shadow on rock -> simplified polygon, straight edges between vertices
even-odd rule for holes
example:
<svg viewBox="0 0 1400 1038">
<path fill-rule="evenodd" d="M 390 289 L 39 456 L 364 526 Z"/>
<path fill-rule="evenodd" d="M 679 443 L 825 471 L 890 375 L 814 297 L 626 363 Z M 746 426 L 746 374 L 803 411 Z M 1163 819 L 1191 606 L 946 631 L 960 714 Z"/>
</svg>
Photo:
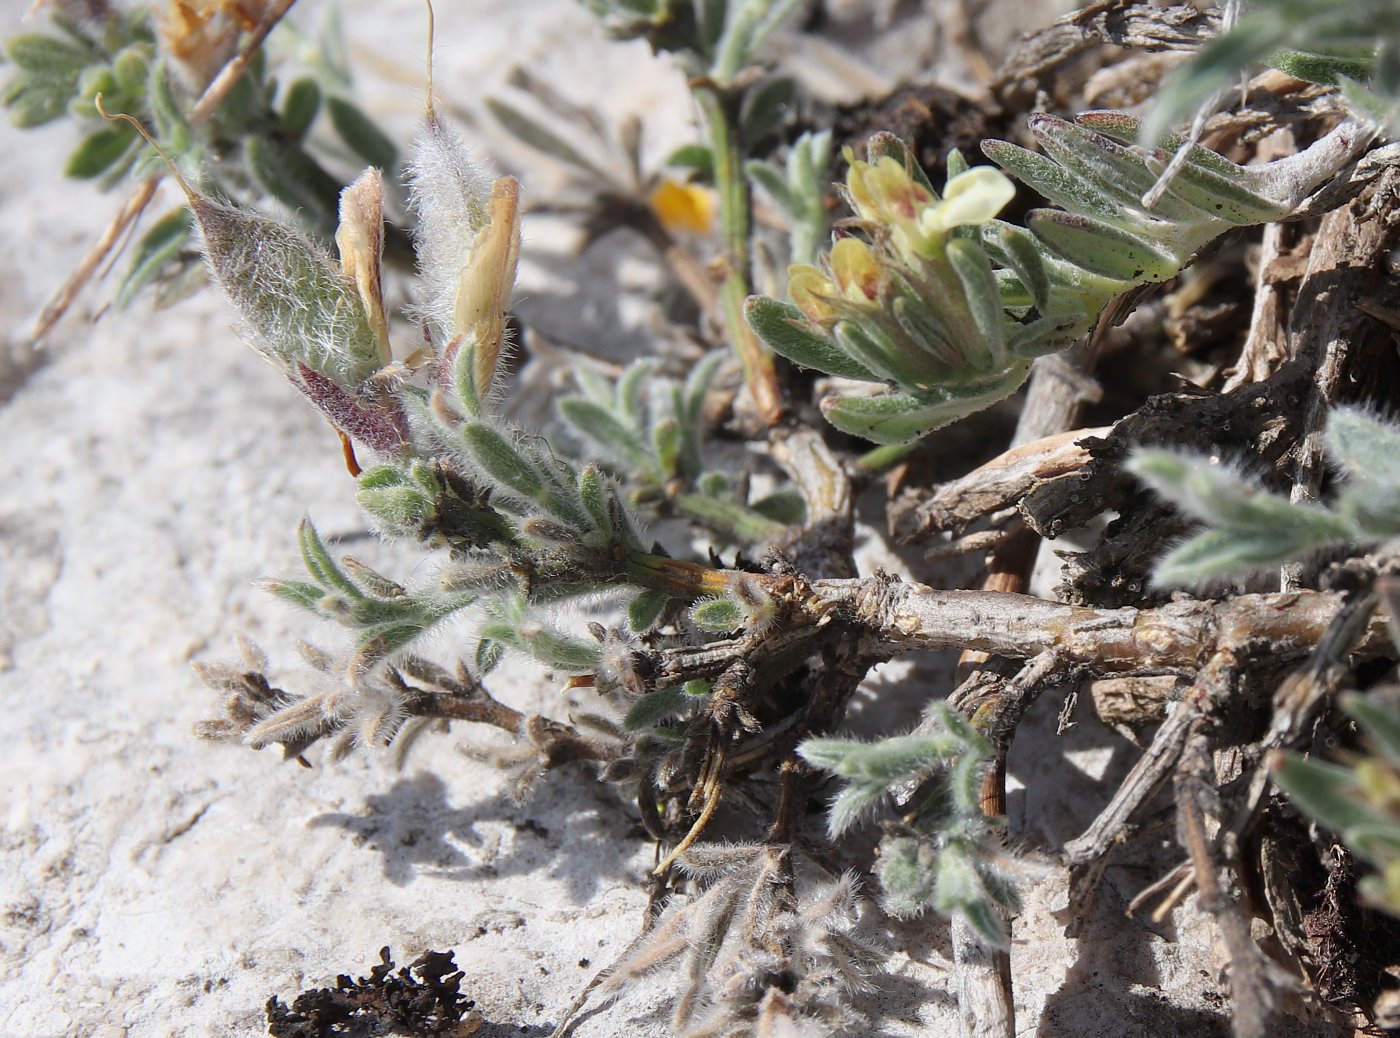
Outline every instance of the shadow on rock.
<svg viewBox="0 0 1400 1038">
<path fill-rule="evenodd" d="M 1228 1019 L 1212 1012 L 1173 1006 L 1167 998 L 1146 993 L 1160 982 L 1160 974 L 1148 944 L 1155 938 L 1147 931 L 1100 902 L 1078 946 L 1078 956 L 1058 990 L 1046 999 L 1035 1038 L 1146 1038 L 1167 1033 L 1185 1038 L 1229 1038 Z M 1111 896 L 1101 891 L 1099 900 L 1111 900 Z"/>
<path fill-rule="evenodd" d="M 456 880 L 546 875 L 564 884 L 575 903 L 587 903 L 605 881 L 634 879 L 627 866 L 631 855 L 618 853 L 629 839 L 625 816 L 597 787 L 547 778 L 532 803 L 523 808 L 502 799 L 479 800 L 460 807 L 450 804 L 446 784 L 435 774 L 421 773 L 400 781 L 384 793 L 367 797 L 363 813 L 325 813 L 311 820 L 311 826 L 343 828 L 358 843 L 382 854 L 385 877 L 397 885 L 409 884 L 421 871 Z"/>
</svg>

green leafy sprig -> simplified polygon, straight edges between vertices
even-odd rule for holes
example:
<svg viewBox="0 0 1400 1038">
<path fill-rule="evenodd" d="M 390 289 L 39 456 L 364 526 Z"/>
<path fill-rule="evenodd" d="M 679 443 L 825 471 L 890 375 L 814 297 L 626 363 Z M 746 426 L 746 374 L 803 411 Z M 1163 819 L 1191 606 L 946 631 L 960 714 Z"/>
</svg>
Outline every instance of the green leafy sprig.
<svg viewBox="0 0 1400 1038">
<path fill-rule="evenodd" d="M 1370 140 L 1368 133 L 1347 122 L 1306 152 L 1265 166 L 1243 167 L 1193 145 L 1179 174 L 1150 212 L 1140 201 L 1166 168 L 1170 153 L 1129 148 L 1140 132 L 1139 120 L 1112 112 L 1089 112 L 1072 123 L 1047 115 L 1033 116 L 1029 123 L 1043 154 L 998 140 L 983 143 L 987 156 L 1061 208 L 1032 210 L 1023 229 L 995 218 L 1014 193 L 1010 180 L 990 167 L 969 168 L 959 154 L 949 156 L 947 185 L 937 193 L 899 140 L 884 134 L 871 139 L 866 161 L 852 157 L 844 191 L 856 214 L 847 224 L 865 237 L 841 237 L 816 267 L 797 265 L 790 271 L 793 305 L 755 296 L 747 304 L 748 323 L 773 350 L 799 364 L 844 378 L 888 387 L 883 393 L 836 387 L 820 402 L 827 419 L 842 430 L 880 443 L 906 443 L 1008 396 L 1024 382 L 1034 357 L 1064 349 L 1089 329 L 1112 300 L 1142 285 L 1174 277 L 1202 246 L 1228 229 L 1280 219 Z M 1166 138 L 1162 147 L 1176 149 L 1181 139 Z"/>
<path fill-rule="evenodd" d="M 1157 563 L 1154 580 L 1165 586 L 1188 586 L 1233 577 L 1292 561 L 1338 544 L 1375 545 L 1400 536 L 1400 430 L 1357 407 L 1337 407 L 1329 414 L 1324 443 L 1342 478 L 1332 501 L 1326 504 L 1299 503 L 1268 491 L 1214 459 L 1156 449 L 1135 451 L 1128 469 L 1191 517 L 1211 527 L 1177 546 Z"/>
<path fill-rule="evenodd" d="M 887 908 L 898 915 L 914 915 L 928 908 L 963 919 L 987 945 L 1004 948 L 1008 939 L 1002 914 L 1017 911 L 1019 899 L 1001 864 L 1007 857 L 998 844 L 999 822 L 982 814 L 979 790 L 991 750 L 986 740 L 956 711 L 938 703 L 918 732 L 869 743 L 842 739 L 815 739 L 804 742 L 798 750 L 809 763 L 840 775 L 847 783 L 830 805 L 829 831 L 835 841 L 892 796 L 900 806 L 899 820 L 881 840 L 879 874 Z"/>
<path fill-rule="evenodd" d="M 631 507 L 655 518 L 675 513 L 745 545 L 779 538 L 803 517 L 801 496 L 788 488 L 748 503 L 744 481 L 705 467 L 702 450 L 707 434 L 703 403 L 724 356 L 715 352 L 696 365 L 683 382 L 658 376 L 654 360 L 636 360 L 614 382 L 584 368 L 575 375 L 582 394 L 561 399 L 557 408 L 572 438 L 592 449 L 603 465 L 626 489 Z"/>
<path fill-rule="evenodd" d="M 440 621 L 475 601 L 474 592 L 446 593 L 435 586 L 411 591 L 349 556 L 336 561 L 309 520 L 304 520 L 298 530 L 299 551 L 309 579 L 271 581 L 268 588 L 276 595 L 319 616 L 353 630 L 355 650 L 349 667 L 351 674 L 363 674 L 428 631 Z"/>
<path fill-rule="evenodd" d="M 815 263 L 821 243 L 828 235 L 830 219 L 826 204 L 827 190 L 825 176 L 831 160 L 833 141 L 830 130 L 816 133 L 804 133 L 793 142 L 781 168 L 768 161 L 750 160 L 746 165 L 748 175 L 779 207 L 789 217 L 789 261 L 795 264 Z"/>
</svg>

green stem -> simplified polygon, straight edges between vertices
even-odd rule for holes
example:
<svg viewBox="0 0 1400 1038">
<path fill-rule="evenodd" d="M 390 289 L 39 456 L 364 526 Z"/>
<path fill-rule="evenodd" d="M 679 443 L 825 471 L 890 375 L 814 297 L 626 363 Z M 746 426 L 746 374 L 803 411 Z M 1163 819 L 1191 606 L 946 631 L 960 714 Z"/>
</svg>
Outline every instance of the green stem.
<svg viewBox="0 0 1400 1038">
<path fill-rule="evenodd" d="M 663 591 L 677 598 L 691 601 L 704 597 L 718 597 L 728 592 L 731 573 L 713 569 L 707 566 L 633 550 L 622 561 L 622 570 L 629 582 L 639 586 Z"/>
<path fill-rule="evenodd" d="M 740 504 L 698 494 L 680 494 L 673 500 L 677 512 L 738 540 L 752 543 L 772 540 L 787 531 L 789 527 Z"/>
<path fill-rule="evenodd" d="M 901 461 L 919 445 L 919 440 L 910 442 L 884 445 L 873 449 L 860 456 L 856 462 L 857 467 L 864 473 L 875 475 L 885 471 Z"/>
<path fill-rule="evenodd" d="M 695 96 L 708 124 L 719 205 L 722 240 L 725 248 L 725 276 L 721 286 L 720 297 L 729 338 L 741 361 L 745 378 L 761 420 L 770 427 L 776 424 L 784 410 L 772 354 L 746 324 L 743 314 L 744 304 L 750 293 L 749 275 L 750 198 L 735 115 L 737 94 L 711 83 L 703 83 L 695 88 Z"/>
</svg>

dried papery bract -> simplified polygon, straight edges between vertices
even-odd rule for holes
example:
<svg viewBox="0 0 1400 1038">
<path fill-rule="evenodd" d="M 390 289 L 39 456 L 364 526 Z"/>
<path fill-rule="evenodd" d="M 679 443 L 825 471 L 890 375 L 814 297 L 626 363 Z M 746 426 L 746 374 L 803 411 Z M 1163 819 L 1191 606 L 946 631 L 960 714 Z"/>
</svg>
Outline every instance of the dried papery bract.
<svg viewBox="0 0 1400 1038">
<path fill-rule="evenodd" d="M 681 907 L 672 911 L 595 979 L 594 984 L 568 1011 L 552 1038 L 562 1038 L 590 993 L 599 1007 L 609 1004 L 632 985 L 666 970 L 676 970 L 679 987 L 670 1025 L 677 1038 L 786 1036 L 856 1034 L 865 1021 L 852 996 L 871 990 L 870 979 L 885 953 L 864 934 L 856 882 L 849 874 L 793 897 L 789 847 L 743 843 L 693 845 L 678 858 L 678 865 L 705 888 Z"/>
<path fill-rule="evenodd" d="M 476 236 L 489 222 L 490 174 L 468 160 L 466 146 L 459 134 L 430 109 L 416 141 L 406 170 L 412 206 L 418 218 L 415 236 L 419 278 L 423 286 L 422 310 L 444 334 L 450 331 L 460 273 L 468 262 Z"/>
<path fill-rule="evenodd" d="M 342 192 L 340 202 L 340 221 L 336 236 L 342 271 L 354 284 L 370 326 L 375 333 L 381 366 L 391 361 L 387 322 L 382 293 L 382 260 L 384 245 L 384 186 L 381 171 L 371 167 L 366 169 L 354 183 Z"/>
<path fill-rule="evenodd" d="M 464 401 L 485 401 L 492 391 L 504 342 L 504 317 L 515 281 L 520 250 L 519 185 L 512 177 L 498 179 L 492 186 L 489 207 L 489 221 L 476 238 L 467 262 L 461 271 L 454 301 L 453 326 L 454 337 L 443 357 L 443 365 L 453 365 L 453 379 L 458 396 Z M 458 351 L 470 354 L 470 364 L 452 364 Z"/>
</svg>

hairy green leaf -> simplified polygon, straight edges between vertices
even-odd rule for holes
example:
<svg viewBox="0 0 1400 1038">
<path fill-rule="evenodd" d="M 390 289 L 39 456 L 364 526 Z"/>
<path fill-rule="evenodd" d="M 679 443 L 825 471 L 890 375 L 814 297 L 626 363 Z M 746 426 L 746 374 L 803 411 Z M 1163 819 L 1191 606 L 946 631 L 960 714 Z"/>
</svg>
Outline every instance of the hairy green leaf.
<svg viewBox="0 0 1400 1038">
<path fill-rule="evenodd" d="M 652 629 L 658 622 L 670 600 L 670 596 L 665 592 L 657 590 L 644 590 L 635 596 L 627 606 L 627 618 L 628 628 L 635 633 L 644 633 Z"/>
<path fill-rule="evenodd" d="M 116 127 L 97 131 L 88 135 L 70 156 L 65 167 L 65 175 L 78 179 L 91 179 L 107 171 L 129 152 L 136 138 L 135 132 L 123 124 Z"/>
<path fill-rule="evenodd" d="M 713 598 L 697 602 L 690 610 L 691 620 L 702 630 L 717 633 L 727 633 L 743 626 L 746 621 L 746 617 L 739 604 L 728 598 Z"/>
<path fill-rule="evenodd" d="M 776 353 L 799 365 L 842 377 L 871 382 L 883 381 L 868 366 L 855 358 L 827 338 L 810 331 L 811 324 L 797 307 L 762 296 L 753 296 L 746 302 L 745 313 L 748 324 L 766 345 Z"/>
<path fill-rule="evenodd" d="M 657 690 L 642 697 L 634 703 L 625 716 L 624 725 L 628 731 L 639 731 L 682 714 L 693 705 L 678 687 L 671 687 Z"/>
</svg>

